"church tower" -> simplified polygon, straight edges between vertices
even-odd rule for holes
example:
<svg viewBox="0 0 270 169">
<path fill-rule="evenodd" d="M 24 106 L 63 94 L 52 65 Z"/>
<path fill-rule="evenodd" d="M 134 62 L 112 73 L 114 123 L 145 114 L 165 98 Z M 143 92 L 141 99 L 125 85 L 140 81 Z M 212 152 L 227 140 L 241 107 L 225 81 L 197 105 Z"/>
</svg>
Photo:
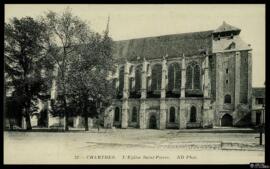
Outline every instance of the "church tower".
<svg viewBox="0 0 270 169">
<path fill-rule="evenodd" d="M 216 108 L 215 117 L 215 125 L 220 126 L 231 126 L 244 125 L 249 122 L 250 110 L 249 112 L 251 101 L 251 87 L 252 78 L 251 80 L 252 70 L 252 55 L 250 46 L 241 39 L 239 35 L 240 35 L 241 29 L 230 25 L 223 21 L 223 24 L 215 30 L 214 30 L 212 35 L 213 41 L 212 40 L 213 48 L 213 60 L 215 69 L 213 69 L 215 76 L 214 82 L 212 82 L 214 90 L 215 104 L 215 110 Z"/>
</svg>

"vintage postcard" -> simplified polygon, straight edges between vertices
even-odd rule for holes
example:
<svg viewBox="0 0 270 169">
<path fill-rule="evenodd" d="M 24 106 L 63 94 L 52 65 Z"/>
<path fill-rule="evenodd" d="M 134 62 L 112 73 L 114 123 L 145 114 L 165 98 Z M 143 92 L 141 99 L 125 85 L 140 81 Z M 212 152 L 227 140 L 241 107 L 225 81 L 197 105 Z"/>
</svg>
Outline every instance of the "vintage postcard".
<svg viewBox="0 0 270 169">
<path fill-rule="evenodd" d="M 134 5 L 116 4 L 5 4 L 4 52 L 5 74 L 4 164 L 242 164 L 265 163 L 265 158 L 265 5 L 261 4 L 222 4 L 188 4 L 138 4 Z"/>
</svg>

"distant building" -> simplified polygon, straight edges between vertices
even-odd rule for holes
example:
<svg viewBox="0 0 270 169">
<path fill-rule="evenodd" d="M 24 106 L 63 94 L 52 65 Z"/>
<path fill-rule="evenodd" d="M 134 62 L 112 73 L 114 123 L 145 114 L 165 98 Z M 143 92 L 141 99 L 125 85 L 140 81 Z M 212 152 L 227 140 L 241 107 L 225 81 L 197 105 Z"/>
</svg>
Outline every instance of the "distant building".
<svg viewBox="0 0 270 169">
<path fill-rule="evenodd" d="M 264 123 L 265 121 L 265 88 L 253 88 L 252 91 L 252 121 L 252 125 L 256 125 L 257 126 Z"/>
</svg>

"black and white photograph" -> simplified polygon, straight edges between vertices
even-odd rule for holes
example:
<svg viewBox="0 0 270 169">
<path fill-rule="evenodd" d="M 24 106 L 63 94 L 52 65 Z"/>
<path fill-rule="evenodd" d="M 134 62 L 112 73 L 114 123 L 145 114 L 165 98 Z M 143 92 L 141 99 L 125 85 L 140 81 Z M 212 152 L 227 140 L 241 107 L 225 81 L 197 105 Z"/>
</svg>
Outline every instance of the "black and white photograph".
<svg viewBox="0 0 270 169">
<path fill-rule="evenodd" d="M 266 25 L 265 4 L 57 4 L 5 4 L 4 29 L 4 135 L 4 164 L 245 164 L 253 168 L 257 164 L 269 169 L 265 162 L 265 133 L 266 128 L 265 95 L 266 80 L 265 75 Z"/>
</svg>

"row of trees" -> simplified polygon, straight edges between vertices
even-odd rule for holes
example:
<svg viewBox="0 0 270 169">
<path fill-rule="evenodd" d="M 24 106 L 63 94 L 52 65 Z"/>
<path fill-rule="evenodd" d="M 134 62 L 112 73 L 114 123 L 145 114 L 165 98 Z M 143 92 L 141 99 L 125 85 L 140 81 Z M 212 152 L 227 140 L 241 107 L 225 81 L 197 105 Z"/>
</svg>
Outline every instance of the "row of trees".
<svg viewBox="0 0 270 169">
<path fill-rule="evenodd" d="M 101 34 L 92 31 L 88 25 L 77 16 L 73 16 L 70 9 L 66 9 L 63 13 L 60 14 L 50 11 L 45 15 L 36 20 L 30 17 L 25 17 L 20 19 L 14 18 L 8 23 L 5 23 L 5 47 L 4 51 L 5 61 L 5 83 L 6 91 L 12 91 L 12 96 L 6 100 L 6 116 L 11 117 L 12 113 L 16 112 L 16 116 L 21 113 L 25 117 L 27 130 L 32 130 L 31 124 L 30 115 L 37 110 L 37 101 L 41 100 L 45 101 L 50 99 L 49 92 L 52 85 L 52 79 L 57 78 L 57 93 L 58 97 L 53 105 L 54 115 L 63 115 L 65 118 L 65 130 L 69 130 L 68 125 L 68 120 L 70 115 L 76 113 L 85 116 L 85 130 L 88 130 L 88 116 L 96 112 L 98 105 L 108 105 L 113 95 L 111 81 L 107 79 L 109 72 L 113 70 L 114 61 L 112 55 L 112 40 L 109 36 L 108 28 Z M 52 72 L 57 69 L 58 72 L 57 77 L 54 77 Z M 19 109 L 13 110 L 14 104 L 18 105 Z"/>
</svg>

